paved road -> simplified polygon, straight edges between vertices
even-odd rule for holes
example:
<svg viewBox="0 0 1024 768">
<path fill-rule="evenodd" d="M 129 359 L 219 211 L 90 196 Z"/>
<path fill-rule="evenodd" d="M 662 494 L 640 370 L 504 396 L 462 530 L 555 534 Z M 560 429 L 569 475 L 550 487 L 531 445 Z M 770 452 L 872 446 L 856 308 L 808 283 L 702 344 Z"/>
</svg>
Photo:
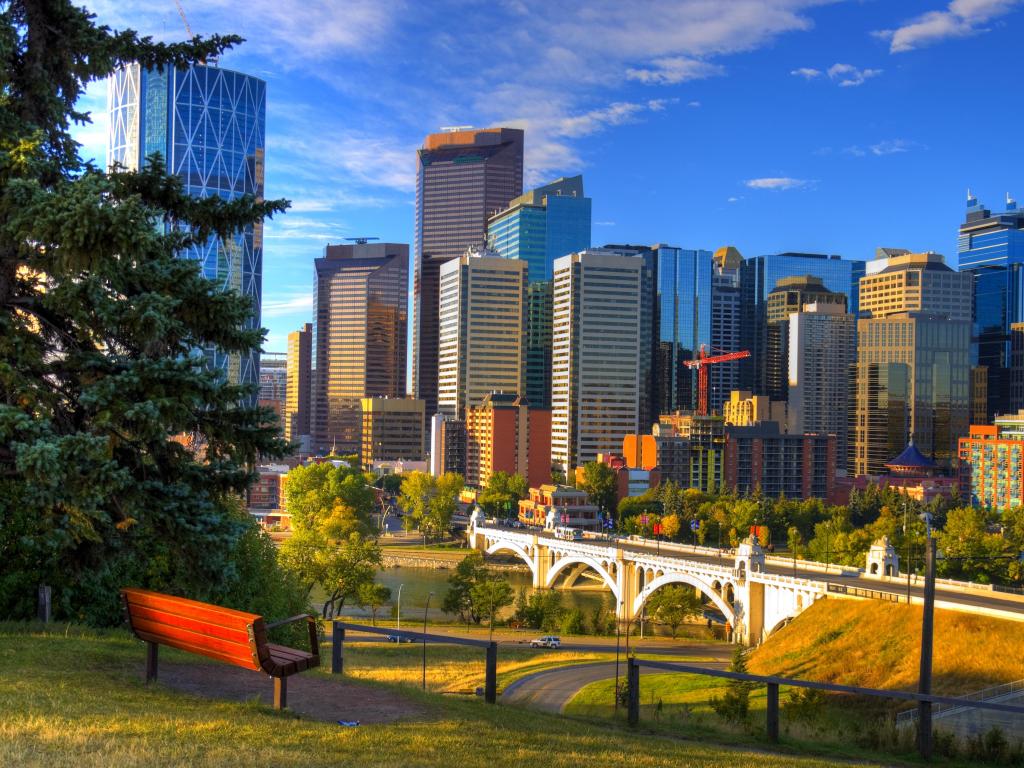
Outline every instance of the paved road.
<svg viewBox="0 0 1024 768">
<path fill-rule="evenodd" d="M 941 584 L 936 584 L 936 600 L 969 606 L 995 608 L 1024 614 L 1024 605 L 1019 596 L 996 592 L 991 593 L 965 592 L 952 591 Z M 869 590 L 906 597 L 908 589 L 905 583 L 887 582 L 866 578 L 799 570 L 796 577 L 817 581 Z M 683 559 L 733 568 L 735 561 L 732 553 L 715 554 L 689 553 L 661 550 L 661 556 Z M 623 540 L 614 540 L 606 542 L 585 540 L 581 543 L 617 547 L 627 551 L 649 555 L 657 549 L 654 545 L 643 545 Z M 793 568 L 767 563 L 766 573 L 793 577 Z M 911 585 L 910 594 L 915 597 L 923 597 L 923 587 Z M 557 543 L 553 535 L 537 531 L 529 531 Z"/>
<path fill-rule="evenodd" d="M 598 681 L 615 678 L 616 666 L 614 662 L 595 663 L 571 665 L 541 672 L 522 678 L 506 688 L 502 695 L 502 702 L 522 705 L 551 712 L 560 713 L 572 698 L 585 686 Z M 675 652 L 698 657 L 711 657 L 719 660 L 703 662 L 690 662 L 695 665 L 713 668 L 725 668 L 732 653 L 730 646 L 717 645 L 713 646 L 691 646 L 684 648 L 677 648 Z M 619 668 L 620 679 L 624 680 L 626 666 L 624 657 Z M 641 667 L 641 675 L 661 672 L 659 670 Z M 645 647 L 641 652 L 648 652 Z"/>
</svg>

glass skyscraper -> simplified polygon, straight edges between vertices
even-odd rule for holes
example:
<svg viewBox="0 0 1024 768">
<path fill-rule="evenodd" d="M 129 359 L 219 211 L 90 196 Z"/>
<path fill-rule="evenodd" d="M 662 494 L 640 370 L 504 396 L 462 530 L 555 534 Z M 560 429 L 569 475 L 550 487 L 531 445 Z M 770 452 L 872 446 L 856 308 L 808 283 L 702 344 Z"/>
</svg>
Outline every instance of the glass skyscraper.
<svg viewBox="0 0 1024 768">
<path fill-rule="evenodd" d="M 588 249 L 591 244 L 591 199 L 584 196 L 582 175 L 560 179 L 530 191 L 512 200 L 506 209 L 495 214 L 488 222 L 488 245 L 504 258 L 525 260 L 528 266 L 526 374 L 525 379 L 525 395 L 532 408 L 549 408 L 551 396 L 552 273 L 554 260 L 563 256 Z"/>
<path fill-rule="evenodd" d="M 250 194 L 262 199 L 264 192 L 266 85 L 262 79 L 214 66 L 197 64 L 185 69 L 164 68 L 148 71 L 133 63 L 116 71 L 108 81 L 108 167 L 117 164 L 134 171 L 142 167 L 149 156 L 160 152 L 170 173 L 180 177 L 188 194 L 198 197 L 218 196 L 229 201 Z M 215 236 L 181 255 L 201 262 L 204 275 L 253 299 L 254 313 L 247 327 L 261 326 L 263 238 L 262 223 L 258 222 L 226 241 Z M 213 349 L 205 351 L 213 365 L 225 371 L 230 381 L 257 384 L 259 376 L 259 355 L 255 352 L 244 358 Z"/>
<path fill-rule="evenodd" d="M 741 293 L 741 327 L 742 349 L 750 351 L 751 357 L 740 361 L 740 386 L 757 394 L 767 394 L 768 383 L 766 378 L 768 345 L 767 320 L 767 297 L 781 278 L 808 275 L 820 278 L 825 288 L 847 296 L 849 313 L 856 317 L 858 312 L 859 280 L 865 273 L 866 261 L 842 259 L 838 256 L 787 252 L 779 254 L 759 256 L 746 259 L 740 269 Z"/>
<path fill-rule="evenodd" d="M 440 269 L 444 263 L 464 255 L 470 247 L 482 246 L 486 242 L 488 218 L 522 193 L 524 132 L 520 129 L 490 128 L 447 131 L 428 135 L 418 153 L 414 255 L 413 348 L 412 361 L 413 393 L 424 401 L 427 420 L 438 411 L 438 320 Z"/>
<path fill-rule="evenodd" d="M 959 228 L 958 253 L 960 270 L 974 275 L 974 308 L 971 364 L 986 367 L 988 382 L 987 415 L 989 422 L 998 414 L 1012 413 L 1024 403 L 1016 402 L 1012 395 L 1011 325 L 1024 319 L 1024 212 L 1008 197 L 1005 212 L 993 214 L 968 193 L 966 221 Z"/>
</svg>

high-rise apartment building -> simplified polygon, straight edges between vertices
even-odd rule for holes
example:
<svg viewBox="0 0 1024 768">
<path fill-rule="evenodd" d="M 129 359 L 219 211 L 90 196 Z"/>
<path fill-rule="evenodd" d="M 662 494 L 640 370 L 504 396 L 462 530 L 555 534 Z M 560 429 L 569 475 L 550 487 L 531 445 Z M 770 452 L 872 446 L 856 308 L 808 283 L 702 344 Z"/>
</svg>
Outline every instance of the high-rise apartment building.
<svg viewBox="0 0 1024 768">
<path fill-rule="evenodd" d="M 274 412 L 283 430 L 283 420 L 287 386 L 287 356 L 283 353 L 265 353 L 261 354 L 259 381 L 259 391 L 257 403 L 260 407 L 268 408 Z"/>
<path fill-rule="evenodd" d="M 422 461 L 424 452 L 424 403 L 420 400 L 409 398 L 392 398 L 373 397 L 361 399 L 361 463 L 364 469 L 370 469 L 377 461 Z"/>
<path fill-rule="evenodd" d="M 425 401 L 427 418 L 437 410 L 438 320 L 440 269 L 444 263 L 462 256 L 470 246 L 482 246 L 486 242 L 488 217 L 507 207 L 510 201 L 522 194 L 523 162 L 523 130 L 507 128 L 474 129 L 429 134 L 418 152 L 415 230 L 415 263 L 412 371 L 414 395 Z"/>
<path fill-rule="evenodd" d="M 362 430 L 361 399 L 369 397 L 402 398 L 406 392 L 406 361 L 408 250 L 407 244 L 359 242 L 351 245 L 327 245 L 323 257 L 315 260 L 314 296 L 312 430 L 314 448 L 321 451 L 336 450 L 342 453 L 359 453 Z"/>
<path fill-rule="evenodd" d="M 437 385 L 438 411 L 452 418 L 462 418 L 467 407 L 477 406 L 491 392 L 521 393 L 524 381 L 525 332 L 525 304 L 527 280 L 527 263 L 521 260 L 503 259 L 492 252 L 473 251 L 443 265 L 440 275 L 439 343 Z"/>
<path fill-rule="evenodd" d="M 577 466 L 596 459 L 598 453 L 617 451 L 625 435 L 637 432 L 640 395 L 641 299 L 643 259 L 603 249 L 593 249 L 556 259 L 554 274 L 552 380 L 552 462 L 567 474 Z"/>
<path fill-rule="evenodd" d="M 733 390 L 728 401 L 723 404 L 722 413 L 726 426 L 753 426 L 767 422 L 774 422 L 779 424 L 781 429 L 787 429 L 789 424 L 788 405 L 787 401 L 774 401 L 766 395 L 753 395 L 750 391 Z"/>
<path fill-rule="evenodd" d="M 767 422 L 758 426 L 726 428 L 726 438 L 723 473 L 725 486 L 745 496 L 760 490 L 766 497 L 776 498 L 783 495 L 789 499 L 829 498 L 833 490 L 836 472 L 835 435 L 781 433 L 777 423 Z"/>
<path fill-rule="evenodd" d="M 180 69 L 169 66 L 148 70 L 135 63 L 116 70 L 108 80 L 108 167 L 117 164 L 131 170 L 140 169 L 151 154 L 160 153 L 170 173 L 180 178 L 187 193 L 196 197 L 220 197 L 230 201 L 250 194 L 261 200 L 264 194 L 266 83 L 256 77 L 210 65 L 196 64 Z M 204 276 L 251 298 L 255 311 L 244 327 L 261 327 L 263 225 L 258 221 L 225 240 L 213 235 L 204 243 L 191 247 L 180 256 L 200 262 Z M 206 349 L 207 358 L 213 366 L 224 371 L 230 381 L 257 384 L 259 376 L 259 352 L 253 352 L 245 357 L 215 349 Z"/>
<path fill-rule="evenodd" d="M 711 344 L 712 350 L 732 352 L 742 350 L 740 270 L 743 259 L 736 247 L 726 246 L 716 250 L 714 254 L 714 271 L 712 279 Z M 709 379 L 708 406 L 711 412 L 720 412 L 732 391 L 739 388 L 739 360 L 712 365 L 708 369 Z"/>
<path fill-rule="evenodd" d="M 287 387 L 284 412 L 284 433 L 286 441 L 300 443 L 304 435 L 308 439 L 311 434 L 311 404 L 312 344 L 313 328 L 311 323 L 305 323 L 303 328 L 289 333 L 287 352 Z"/>
<path fill-rule="evenodd" d="M 750 351 L 751 357 L 739 362 L 741 388 L 760 394 L 768 394 L 767 373 L 768 339 L 767 298 L 780 280 L 787 277 L 811 275 L 821 279 L 823 285 L 831 291 L 844 294 L 847 298 L 847 310 L 856 317 L 858 313 L 859 289 L 858 279 L 865 274 L 866 263 L 862 260 L 848 260 L 835 256 L 816 254 L 787 252 L 778 254 L 759 256 L 746 259 L 741 267 L 742 349 Z"/>
<path fill-rule="evenodd" d="M 466 484 L 479 488 L 485 487 L 494 473 L 499 471 L 521 475 L 531 487 L 549 482 L 551 478 L 550 441 L 550 411 L 545 409 L 533 409 L 522 396 L 506 393 L 492 393 L 485 396 L 481 404 L 466 408 Z"/>
<path fill-rule="evenodd" d="M 848 380 L 848 370 L 856 361 L 856 319 L 845 311 L 845 302 L 808 303 L 788 317 L 788 376 L 790 432 L 798 435 L 812 433 L 835 436 L 835 469 L 839 467 L 844 475 L 847 466 Z"/>
<path fill-rule="evenodd" d="M 998 414 L 1012 411 L 1021 406 L 1012 402 L 1011 361 L 1011 325 L 1024 321 L 1024 212 L 1008 194 L 1004 212 L 994 214 L 980 204 L 977 198 L 968 192 L 966 217 L 959 229 L 958 249 L 959 269 L 974 275 L 974 337 L 972 347 L 972 359 L 975 365 L 987 367 L 988 422 Z"/>
<path fill-rule="evenodd" d="M 959 438 L 959 459 L 960 493 L 967 497 L 971 504 L 995 510 L 1004 510 L 1021 506 L 1024 502 L 1024 410 L 1011 414 L 998 415 L 992 425 L 971 425 L 969 435 Z"/>
<path fill-rule="evenodd" d="M 791 315 L 812 302 L 820 306 L 837 305 L 845 314 L 847 302 L 846 295 L 826 288 L 820 278 L 808 275 L 781 278 L 768 296 L 766 303 L 766 327 L 765 378 L 767 394 L 774 400 L 786 401 L 789 393 L 788 378 L 790 368 L 788 347 L 790 334 L 788 322 Z"/>
<path fill-rule="evenodd" d="M 900 254 L 887 259 L 887 266 L 862 277 L 860 283 L 861 318 L 858 322 L 853 447 L 850 463 L 854 475 L 883 475 L 886 463 L 911 439 L 921 452 L 946 468 L 955 459 L 957 439 L 968 431 L 969 403 L 972 274 L 952 271 L 938 254 Z M 905 400 L 906 420 L 892 410 Z M 904 422 L 910 434 L 896 435 L 894 429 Z"/>
<path fill-rule="evenodd" d="M 591 246 L 591 200 L 584 195 L 582 176 L 561 179 L 528 192 L 512 200 L 507 208 L 493 215 L 488 222 L 488 245 L 504 258 L 521 259 L 528 263 L 526 363 L 525 393 L 532 407 L 550 408 L 552 279 L 554 259 L 586 249 Z"/>
</svg>

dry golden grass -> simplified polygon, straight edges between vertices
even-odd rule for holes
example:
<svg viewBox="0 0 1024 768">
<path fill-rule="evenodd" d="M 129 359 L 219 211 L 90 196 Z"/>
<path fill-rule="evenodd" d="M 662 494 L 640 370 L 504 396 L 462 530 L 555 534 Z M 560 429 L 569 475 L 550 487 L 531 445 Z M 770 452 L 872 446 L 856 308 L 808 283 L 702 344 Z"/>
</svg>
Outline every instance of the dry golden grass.
<svg viewBox="0 0 1024 768">
<path fill-rule="evenodd" d="M 885 689 L 915 689 L 918 681 L 922 609 L 918 606 L 867 601 L 821 599 L 752 653 L 749 663 L 750 672 Z M 936 693 L 961 694 L 1024 678 L 1024 624 L 960 612 L 935 610 L 933 689 Z"/>
</svg>

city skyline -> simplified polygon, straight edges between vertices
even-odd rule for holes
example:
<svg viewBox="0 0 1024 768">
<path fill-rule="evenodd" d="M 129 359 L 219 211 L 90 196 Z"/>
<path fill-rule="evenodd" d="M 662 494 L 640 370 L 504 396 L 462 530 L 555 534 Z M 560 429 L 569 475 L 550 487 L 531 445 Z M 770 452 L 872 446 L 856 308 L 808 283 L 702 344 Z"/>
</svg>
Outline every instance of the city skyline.
<svg viewBox="0 0 1024 768">
<path fill-rule="evenodd" d="M 407 44 L 432 27 L 425 11 L 380 4 L 354 4 L 346 15 L 316 4 L 297 11 L 284 1 L 245 17 L 231 17 L 221 3 L 186 4 L 191 26 L 200 33 L 239 32 L 250 41 L 222 58 L 221 64 L 268 80 L 268 195 L 292 198 L 293 211 L 266 224 L 264 326 L 271 331 L 264 349 L 284 352 L 287 333 L 310 319 L 312 262 L 326 243 L 361 234 L 413 243 L 414 151 L 427 133 L 447 124 L 504 125 L 526 128 L 526 188 L 581 171 L 594 202 L 594 242 L 668 242 L 690 249 L 735 244 L 746 257 L 789 250 L 835 253 L 864 260 L 880 245 L 942 252 L 955 267 L 956 231 L 968 185 L 989 208 L 999 209 L 1021 155 L 998 120 L 982 123 L 956 105 L 995 98 L 1021 16 L 1015 2 L 867 4 L 784 1 L 731 4 L 699 18 L 695 3 L 650 3 L 647 12 L 628 19 L 612 8 L 585 18 L 570 10 L 567 24 L 536 8 L 529 19 L 497 6 L 488 20 L 461 17 L 424 39 L 436 55 L 422 72 L 412 71 L 409 58 L 372 56 L 377 48 Z M 156 13 L 134 2 L 114 3 L 90 2 L 102 23 L 133 27 L 167 41 L 185 36 L 173 5 Z M 483 28 L 514 21 L 536 32 L 529 44 L 544 53 L 529 67 L 512 67 L 508 41 L 494 46 Z M 87 154 L 102 162 L 107 126 L 100 120 L 78 133 Z M 1000 142 L 1000 163 L 976 163 L 971 146 Z M 80 105 L 102 119 L 106 89 L 98 83 Z M 476 56 L 480 67 L 468 74 L 457 65 L 466 56 Z M 952 108 L 936 113 L 936 88 Z M 945 24 L 915 24 L 926 12 Z M 1002 113 L 1010 124 L 1016 108 L 1009 102 Z M 859 226 L 834 227 L 836 215 Z"/>
</svg>

